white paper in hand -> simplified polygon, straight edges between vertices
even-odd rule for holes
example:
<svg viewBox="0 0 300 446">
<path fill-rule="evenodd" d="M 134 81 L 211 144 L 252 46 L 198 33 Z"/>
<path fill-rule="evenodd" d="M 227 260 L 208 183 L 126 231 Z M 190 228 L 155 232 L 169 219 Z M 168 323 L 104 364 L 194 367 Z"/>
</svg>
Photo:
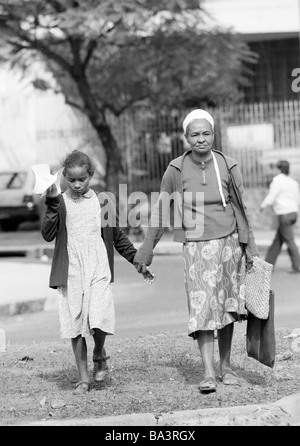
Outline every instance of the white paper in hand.
<svg viewBox="0 0 300 446">
<path fill-rule="evenodd" d="M 59 193 L 61 193 L 60 182 L 62 172 L 63 168 L 59 169 L 55 174 L 50 174 L 50 168 L 48 164 L 38 164 L 30 166 L 35 176 L 35 184 L 33 192 L 37 194 L 44 194 L 49 187 L 55 184 Z"/>
</svg>

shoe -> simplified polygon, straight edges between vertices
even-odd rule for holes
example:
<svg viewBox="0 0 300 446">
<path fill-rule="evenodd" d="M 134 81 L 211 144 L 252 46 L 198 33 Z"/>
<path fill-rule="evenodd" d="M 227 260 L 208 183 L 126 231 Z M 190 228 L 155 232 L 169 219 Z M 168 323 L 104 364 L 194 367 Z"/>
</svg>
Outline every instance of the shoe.
<svg viewBox="0 0 300 446">
<path fill-rule="evenodd" d="M 106 352 L 104 348 L 103 348 L 101 357 L 97 358 L 93 357 L 94 366 L 94 370 L 93 373 L 95 382 L 103 382 L 107 375 L 108 375 L 109 371 L 107 363 L 107 359 L 111 358 L 108 356 L 106 356 Z"/>
<path fill-rule="evenodd" d="M 199 389 L 201 393 L 206 393 L 215 392 L 217 387 L 216 381 L 213 377 L 210 377 L 206 378 L 202 381 L 201 381 L 199 385 Z"/>
<path fill-rule="evenodd" d="M 224 385 L 235 386 L 240 386 L 240 383 L 236 373 L 231 370 L 229 371 L 228 371 L 219 376 L 220 379 Z"/>
<path fill-rule="evenodd" d="M 76 384 L 75 389 L 73 393 L 76 394 L 84 394 L 89 392 L 90 388 L 90 383 L 85 381 L 81 381 Z"/>
<path fill-rule="evenodd" d="M 300 274 L 300 268 L 298 269 L 293 269 L 290 271 L 287 272 L 290 274 Z"/>
</svg>

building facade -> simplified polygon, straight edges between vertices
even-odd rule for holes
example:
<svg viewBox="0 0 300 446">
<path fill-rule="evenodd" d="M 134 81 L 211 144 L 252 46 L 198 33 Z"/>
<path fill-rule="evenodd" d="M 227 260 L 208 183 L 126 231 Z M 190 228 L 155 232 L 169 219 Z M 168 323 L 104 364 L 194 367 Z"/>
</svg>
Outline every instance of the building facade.
<svg viewBox="0 0 300 446">
<path fill-rule="evenodd" d="M 202 0 L 203 6 L 211 16 L 210 20 L 212 24 L 219 25 L 238 33 L 248 44 L 250 49 L 258 55 L 257 64 L 252 64 L 249 68 L 253 73 L 251 80 L 252 85 L 243 89 L 244 101 L 249 103 L 290 100 L 299 100 L 299 91 L 293 91 L 292 85 L 294 80 L 293 71 L 300 67 L 300 0 Z"/>
</svg>

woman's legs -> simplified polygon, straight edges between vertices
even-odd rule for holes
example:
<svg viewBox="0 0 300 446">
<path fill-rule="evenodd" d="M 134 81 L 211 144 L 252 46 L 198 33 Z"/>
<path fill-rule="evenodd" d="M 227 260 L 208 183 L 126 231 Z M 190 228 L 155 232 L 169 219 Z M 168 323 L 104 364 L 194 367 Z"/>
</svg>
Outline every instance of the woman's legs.
<svg viewBox="0 0 300 446">
<path fill-rule="evenodd" d="M 202 381 L 200 382 L 199 387 L 200 392 L 205 393 L 212 392 L 216 391 L 216 384 L 214 366 L 214 331 L 197 331 L 196 336 L 204 368 L 204 376 Z"/>
<path fill-rule="evenodd" d="M 231 350 L 234 327 L 234 324 L 232 323 L 227 325 L 223 328 L 218 331 L 218 341 L 220 360 L 220 375 L 222 380 L 225 385 L 239 385 L 239 381 L 235 373 L 231 368 Z"/>
<path fill-rule="evenodd" d="M 231 354 L 231 348 L 233 335 L 234 327 L 233 323 L 227 325 L 223 328 L 219 330 L 218 331 L 218 341 L 220 360 L 220 372 L 222 376 L 226 370 L 231 370 L 231 360 L 230 362 Z"/>
<path fill-rule="evenodd" d="M 79 378 L 79 383 L 84 383 L 89 383 L 89 378 L 87 364 L 87 346 L 85 338 L 81 336 L 71 339 L 72 346 L 77 366 Z M 87 391 L 89 386 L 86 384 L 84 388 L 81 384 L 79 385 L 82 387 L 77 387 L 78 392 Z"/>
<path fill-rule="evenodd" d="M 196 338 L 202 359 L 202 361 L 204 368 L 204 379 L 211 377 L 215 379 L 214 362 L 214 331 L 197 331 Z"/>
<path fill-rule="evenodd" d="M 231 368 L 231 350 L 234 327 L 233 323 L 226 325 L 223 329 L 218 330 L 218 341 L 220 360 L 220 374 L 224 385 L 239 385 L 239 381 L 235 374 Z M 215 379 L 214 362 L 214 331 L 197 331 L 196 337 L 201 355 L 204 368 L 204 380 L 211 378 Z"/>
</svg>

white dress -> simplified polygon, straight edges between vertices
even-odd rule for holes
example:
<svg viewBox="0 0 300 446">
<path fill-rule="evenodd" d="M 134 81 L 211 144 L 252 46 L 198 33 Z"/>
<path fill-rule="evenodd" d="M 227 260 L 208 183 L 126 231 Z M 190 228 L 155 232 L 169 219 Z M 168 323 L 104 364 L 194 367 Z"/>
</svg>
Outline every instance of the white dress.
<svg viewBox="0 0 300 446">
<path fill-rule="evenodd" d="M 69 266 L 67 286 L 58 288 L 60 329 L 61 338 L 74 338 L 78 336 L 86 337 L 92 335 L 94 327 L 100 329 L 108 334 L 114 334 L 115 322 L 114 306 L 110 280 L 111 276 L 105 244 L 101 236 L 101 207 L 95 192 L 90 188 L 87 193 L 74 201 L 67 192 L 63 193 L 66 208 L 67 246 L 69 261 Z"/>
</svg>

